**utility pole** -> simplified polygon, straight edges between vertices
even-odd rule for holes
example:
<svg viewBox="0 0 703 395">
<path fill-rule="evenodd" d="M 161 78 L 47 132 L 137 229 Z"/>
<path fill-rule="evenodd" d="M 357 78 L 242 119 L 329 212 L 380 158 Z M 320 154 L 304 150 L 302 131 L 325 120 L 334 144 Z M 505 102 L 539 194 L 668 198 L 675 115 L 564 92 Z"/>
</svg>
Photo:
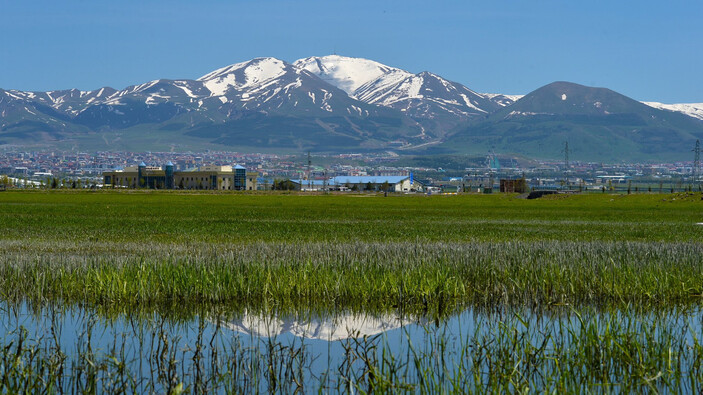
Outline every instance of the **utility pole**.
<svg viewBox="0 0 703 395">
<path fill-rule="evenodd" d="M 310 180 L 311 173 L 311 160 L 310 151 L 308 151 L 307 156 L 307 173 L 308 187 L 308 191 L 311 191 L 311 178 Z"/>
<path fill-rule="evenodd" d="M 564 172 L 564 183 L 567 187 L 568 189 L 568 177 L 567 173 L 569 168 L 569 152 L 568 141 L 565 141 L 564 146 L 563 153 L 564 151 L 564 161 L 565 165 Z"/>
<path fill-rule="evenodd" d="M 694 155 L 693 176 L 693 182 L 694 184 L 698 182 L 699 175 L 700 169 L 700 142 L 697 138 L 696 142 L 694 150 L 693 149 Z"/>
</svg>

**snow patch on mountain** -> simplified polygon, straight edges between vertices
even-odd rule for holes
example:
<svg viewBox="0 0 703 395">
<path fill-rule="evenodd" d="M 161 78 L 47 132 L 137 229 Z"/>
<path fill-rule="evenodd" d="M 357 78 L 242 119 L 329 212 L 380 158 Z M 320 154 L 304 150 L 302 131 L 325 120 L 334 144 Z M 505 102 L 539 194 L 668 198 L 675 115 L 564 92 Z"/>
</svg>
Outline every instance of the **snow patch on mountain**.
<svg viewBox="0 0 703 395">
<path fill-rule="evenodd" d="M 485 93 L 481 93 L 481 95 L 485 97 L 502 107 L 505 107 L 521 99 L 525 95 L 513 95 L 505 94 Z"/>
<path fill-rule="evenodd" d="M 642 102 L 651 107 L 658 109 L 679 112 L 695 118 L 703 120 L 703 103 L 689 103 L 671 104 L 667 104 L 656 102 Z"/>
<path fill-rule="evenodd" d="M 182 81 L 174 81 L 174 85 L 182 90 L 188 97 L 193 98 L 199 98 L 199 96 L 195 95 L 189 87 L 188 87 L 186 82 Z"/>
<path fill-rule="evenodd" d="M 255 90 L 263 88 L 269 85 L 279 78 L 287 73 L 288 69 L 286 63 L 281 60 L 274 58 L 258 58 L 250 61 L 234 64 L 214 71 L 201 77 L 197 81 L 203 82 L 206 88 L 211 92 L 212 96 L 223 96 L 231 90 L 243 90 L 250 89 Z"/>
</svg>

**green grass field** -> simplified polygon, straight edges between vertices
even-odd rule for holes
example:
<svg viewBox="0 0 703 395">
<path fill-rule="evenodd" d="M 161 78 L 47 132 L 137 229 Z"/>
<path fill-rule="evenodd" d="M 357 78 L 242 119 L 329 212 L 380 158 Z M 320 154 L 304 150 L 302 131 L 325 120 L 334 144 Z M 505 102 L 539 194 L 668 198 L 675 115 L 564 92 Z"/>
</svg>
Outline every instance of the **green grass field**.
<svg viewBox="0 0 703 395">
<path fill-rule="evenodd" d="M 526 200 L 503 195 L 427 196 L 334 195 L 320 196 L 274 195 L 198 194 L 120 191 L 89 193 L 53 192 L 9 192 L 0 194 L 0 238 L 6 240 L 136 242 L 152 242 L 175 244 L 197 242 L 238 244 L 252 242 L 402 242 L 535 241 L 555 240 L 572 241 L 645 241 L 697 242 L 703 239 L 703 227 L 694 225 L 703 221 L 703 202 L 700 194 L 650 195 L 604 195 L 596 194 Z"/>
<path fill-rule="evenodd" d="M 322 309 L 349 308 L 380 310 L 402 308 L 412 311 L 452 312 L 464 306 L 500 303 L 543 306 L 582 303 L 606 306 L 639 303 L 662 305 L 698 303 L 703 292 L 702 234 L 703 206 L 700 194 L 654 195 L 578 195 L 531 201 L 503 195 L 434 196 L 330 195 L 322 196 L 121 192 L 9 192 L 0 194 L 1 285 L 6 299 L 57 300 L 101 306 L 191 306 L 195 308 L 259 308 L 294 309 L 304 306 Z"/>
</svg>

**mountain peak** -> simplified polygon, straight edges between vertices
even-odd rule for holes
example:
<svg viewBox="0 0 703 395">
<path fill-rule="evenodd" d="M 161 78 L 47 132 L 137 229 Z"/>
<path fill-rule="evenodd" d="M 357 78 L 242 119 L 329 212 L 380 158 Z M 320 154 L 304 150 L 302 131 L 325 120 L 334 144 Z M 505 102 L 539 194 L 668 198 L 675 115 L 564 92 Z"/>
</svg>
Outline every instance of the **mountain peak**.
<svg viewBox="0 0 703 395">
<path fill-rule="evenodd" d="M 431 77 L 435 77 L 442 78 L 435 74 L 428 71 L 423 71 L 419 73 L 416 75 L 425 78 Z"/>
<path fill-rule="evenodd" d="M 219 68 L 199 78 L 198 81 L 207 81 L 223 77 L 244 70 L 253 70 L 262 71 L 259 73 L 254 73 L 253 77 L 261 79 L 264 78 L 274 78 L 284 70 L 289 64 L 282 60 L 272 57 L 261 57 Z"/>
<path fill-rule="evenodd" d="M 565 81 L 557 81 L 539 88 L 525 96 L 513 106 L 515 111 L 530 112 L 537 108 L 550 113 L 603 115 L 630 112 L 634 108 L 643 109 L 645 105 L 621 94 L 606 88 L 591 87 Z"/>
<path fill-rule="evenodd" d="M 213 96 L 221 96 L 231 89 L 242 89 L 251 88 L 265 84 L 295 70 L 292 66 L 284 61 L 273 57 L 261 57 L 227 66 L 216 70 L 197 79 L 204 83 L 207 88 L 211 91 Z"/>
<path fill-rule="evenodd" d="M 310 57 L 298 60 L 292 64 L 295 66 L 308 71 L 316 75 L 327 82 L 338 87 L 353 96 L 355 91 L 364 85 L 388 73 L 399 72 L 410 75 L 411 74 L 403 70 L 388 66 L 375 61 L 361 58 L 355 58 L 338 55 L 329 55 L 320 57 Z"/>
</svg>

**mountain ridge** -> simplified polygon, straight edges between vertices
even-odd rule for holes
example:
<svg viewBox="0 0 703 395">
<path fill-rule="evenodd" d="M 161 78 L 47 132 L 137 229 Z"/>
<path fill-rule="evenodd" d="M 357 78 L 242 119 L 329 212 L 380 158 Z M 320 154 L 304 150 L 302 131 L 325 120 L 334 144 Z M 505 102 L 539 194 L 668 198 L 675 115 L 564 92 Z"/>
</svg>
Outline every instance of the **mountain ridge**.
<svg viewBox="0 0 703 395">
<path fill-rule="evenodd" d="M 461 123 L 470 119 L 483 116 L 513 102 L 506 96 L 501 96 L 499 100 L 479 94 L 460 84 L 446 80 L 439 76 L 427 71 L 414 74 L 407 71 L 364 59 L 351 58 L 337 55 L 330 55 L 321 57 L 311 57 L 298 60 L 293 64 L 313 73 L 346 91 L 352 97 L 366 103 L 397 109 L 407 114 L 428 129 L 441 130 L 449 130 Z M 438 137 L 443 137 L 446 133 L 438 133 Z"/>
<path fill-rule="evenodd" d="M 196 79 L 158 79 L 117 90 L 109 87 L 88 91 L 73 89 L 43 92 L 27 92 L 0 89 L 0 145 L 85 146 L 118 150 L 133 147 L 232 147 L 327 151 L 394 150 L 414 152 L 425 150 L 448 152 L 466 151 L 464 144 L 471 141 L 479 151 L 499 147 L 507 152 L 534 154 L 544 151 L 529 143 L 519 143 L 523 138 L 543 141 L 549 137 L 532 130 L 538 125 L 552 131 L 552 140 L 565 138 L 565 127 L 595 148 L 594 136 L 609 138 L 617 134 L 622 149 L 644 155 L 647 144 L 656 142 L 656 132 L 669 139 L 689 140 L 697 136 L 703 117 L 703 107 L 639 102 L 604 88 L 593 88 L 566 82 L 554 82 L 523 96 L 480 93 L 428 71 L 413 73 L 366 59 L 330 55 L 300 59 L 292 63 L 270 57 L 257 58 L 219 68 Z M 612 136 L 593 124 L 612 122 Z M 679 148 L 665 140 L 656 144 L 671 151 Z M 623 134 L 626 126 L 640 134 Z M 528 132 L 517 137 L 516 128 Z M 681 115 L 681 110 L 694 116 Z"/>
</svg>

